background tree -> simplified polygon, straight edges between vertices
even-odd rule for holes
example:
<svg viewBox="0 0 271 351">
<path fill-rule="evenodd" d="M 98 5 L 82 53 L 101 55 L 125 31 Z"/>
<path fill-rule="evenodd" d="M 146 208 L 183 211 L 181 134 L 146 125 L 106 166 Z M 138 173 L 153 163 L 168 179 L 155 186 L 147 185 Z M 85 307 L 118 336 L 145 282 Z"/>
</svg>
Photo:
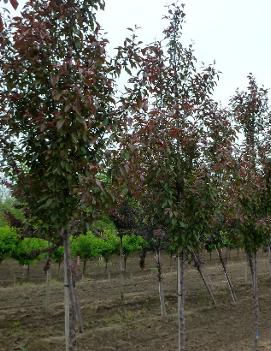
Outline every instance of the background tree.
<svg viewBox="0 0 271 351">
<path fill-rule="evenodd" d="M 58 270 L 57 274 L 59 278 L 60 275 L 60 271 L 61 263 L 63 262 L 64 258 L 64 250 L 63 246 L 59 246 L 54 250 L 53 251 L 50 255 L 51 259 L 58 264 Z"/>
<path fill-rule="evenodd" d="M 18 240 L 17 243 L 16 247 L 13 251 L 11 257 L 18 261 L 19 264 L 22 265 L 27 266 L 27 279 L 29 279 L 30 267 L 30 265 L 34 263 L 36 261 L 40 260 L 44 257 L 44 253 L 42 256 L 41 251 L 48 248 L 48 242 L 44 240 L 37 238 L 23 238 L 25 239 Z"/>
<path fill-rule="evenodd" d="M 16 250 L 18 242 L 18 239 L 16 231 L 7 225 L 3 226 L 0 226 L 0 263 L 5 259 L 11 257 L 12 257 Z"/>
<path fill-rule="evenodd" d="M 100 242 L 102 240 L 93 234 L 94 233 L 89 232 L 86 234 L 82 234 L 72 239 L 71 247 L 71 251 L 73 256 L 79 256 L 81 260 L 82 258 L 83 264 L 83 277 L 85 274 L 87 261 L 93 258 L 98 257 L 101 255 L 101 246 Z"/>
<path fill-rule="evenodd" d="M 123 238 L 123 245 L 124 265 L 124 269 L 126 272 L 127 264 L 127 260 L 129 255 L 131 254 L 139 251 L 144 247 L 145 243 L 144 239 L 140 236 L 138 235 L 132 234 L 130 235 L 124 235 Z"/>
</svg>

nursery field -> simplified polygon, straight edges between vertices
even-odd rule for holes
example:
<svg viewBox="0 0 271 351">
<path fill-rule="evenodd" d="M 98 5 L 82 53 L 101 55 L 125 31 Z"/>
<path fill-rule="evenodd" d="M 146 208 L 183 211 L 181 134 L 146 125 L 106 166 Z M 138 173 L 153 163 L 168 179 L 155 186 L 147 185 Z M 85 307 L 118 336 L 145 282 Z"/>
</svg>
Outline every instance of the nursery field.
<svg viewBox="0 0 271 351">
<path fill-rule="evenodd" d="M 77 283 L 84 322 L 84 333 L 79 336 L 79 350 L 90 351 L 153 351 L 160 350 L 175 351 L 177 347 L 177 314 L 176 273 L 174 265 L 170 268 L 168 256 L 162 257 L 163 261 L 165 294 L 168 316 L 161 321 L 155 265 L 150 253 L 146 261 L 146 268 L 142 273 L 138 266 L 138 258 L 134 256 L 129 258 L 124 281 L 124 301 L 120 302 L 120 278 L 118 272 L 118 257 L 108 267 L 110 273 L 104 271 L 103 262 L 95 261 L 88 263 L 86 276 Z M 212 260 L 206 255 L 204 269 L 207 278 L 213 289 L 217 305 L 214 306 L 195 268 L 188 266 L 186 272 L 186 307 L 188 342 L 188 349 L 192 351 L 244 351 L 251 350 L 253 345 L 253 318 L 251 289 L 249 273 L 243 254 L 232 252 L 227 264 L 239 300 L 236 305 L 232 303 L 222 269 L 214 254 Z M 25 282 L 23 268 L 14 261 L 6 261 L 0 267 L 0 351 L 45 351 L 64 350 L 64 332 L 63 283 L 57 279 L 57 266 L 53 266 L 49 294 L 45 292 L 46 282 L 41 263 L 31 268 L 29 282 Z M 259 274 L 261 350 L 271 350 L 271 281 L 267 253 L 260 253 L 259 258 Z"/>
</svg>

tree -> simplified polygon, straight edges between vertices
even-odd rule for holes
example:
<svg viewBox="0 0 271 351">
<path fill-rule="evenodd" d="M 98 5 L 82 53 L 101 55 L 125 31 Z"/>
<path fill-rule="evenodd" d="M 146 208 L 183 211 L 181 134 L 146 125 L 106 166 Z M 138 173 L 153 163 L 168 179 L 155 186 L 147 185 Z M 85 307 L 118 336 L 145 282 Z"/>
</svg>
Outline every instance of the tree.
<svg viewBox="0 0 271 351">
<path fill-rule="evenodd" d="M 132 234 L 130 235 L 124 235 L 123 238 L 123 245 L 124 265 L 124 269 L 126 272 L 127 264 L 127 259 L 129 255 L 135 252 L 139 251 L 144 247 L 145 243 L 144 239 L 140 236 L 138 235 Z"/>
<path fill-rule="evenodd" d="M 84 218 L 91 219 L 99 209 L 99 204 L 105 198 L 102 183 L 97 177 L 106 144 L 113 126 L 113 76 L 116 72 L 107 61 L 105 49 L 107 42 L 101 35 L 100 27 L 96 20 L 95 12 L 104 7 L 104 0 L 70 0 L 66 2 L 44 1 L 27 1 L 20 17 L 16 17 L 8 24 L 1 37 L 0 94 L 0 141 L 4 168 L 13 184 L 13 196 L 21 200 L 27 207 L 29 221 L 35 223 L 44 237 L 54 242 L 64 241 L 65 295 L 66 350 L 76 350 L 76 332 L 75 291 L 70 261 L 70 230 L 76 218 L 80 218 L 80 211 L 86 203 L 89 209 Z"/>
<path fill-rule="evenodd" d="M 266 195 L 268 192 L 268 181 L 265 172 L 267 170 L 265 166 L 269 156 L 270 150 L 265 143 L 266 137 L 269 133 L 270 129 L 270 123 L 268 113 L 268 98 L 266 89 L 258 87 L 254 77 L 250 74 L 248 77 L 248 86 L 247 91 L 241 91 L 237 90 L 235 95 L 231 100 L 233 115 L 236 123 L 244 137 L 240 144 L 236 157 L 236 166 L 231 193 L 231 204 L 234 211 L 233 216 L 233 221 L 238 234 L 240 235 L 247 257 L 252 279 L 255 331 L 255 336 L 254 351 L 259 350 L 259 303 L 257 273 L 257 253 L 258 249 L 270 240 L 270 234 L 269 215 L 266 211 Z"/>
<path fill-rule="evenodd" d="M 64 257 L 64 250 L 63 246 L 61 246 L 59 247 L 54 250 L 53 251 L 50 255 L 50 256 L 54 262 L 56 262 L 58 265 L 58 278 L 60 274 L 60 268 L 62 261 L 63 263 Z"/>
<path fill-rule="evenodd" d="M 73 256 L 79 256 L 83 261 L 83 275 L 85 275 L 87 261 L 91 259 L 92 258 L 99 257 L 101 254 L 101 242 L 100 244 L 101 239 L 90 232 L 86 233 L 88 234 L 82 234 L 72 239 L 71 247 L 71 251 Z"/>
<path fill-rule="evenodd" d="M 4 226 L 0 226 L 0 263 L 5 259 L 11 257 L 14 253 L 16 251 L 18 239 L 17 234 L 15 230 L 6 225 Z"/>
<path fill-rule="evenodd" d="M 27 279 L 29 279 L 30 267 L 30 265 L 34 263 L 36 261 L 41 259 L 42 257 L 41 251 L 44 249 L 48 248 L 48 242 L 44 240 L 37 238 L 25 238 L 17 241 L 16 249 L 12 252 L 13 253 L 11 257 L 18 261 L 19 265 L 26 265 L 27 267 Z"/>
<path fill-rule="evenodd" d="M 216 184 L 211 175 L 216 171 L 210 157 L 212 144 L 216 144 L 212 134 L 223 133 L 227 129 L 222 123 L 229 124 L 219 107 L 210 97 L 216 84 L 218 74 L 212 64 L 198 69 L 192 46 L 186 48 L 182 43 L 182 28 L 185 15 L 182 6 L 172 5 L 169 9 L 167 18 L 170 25 L 164 31 L 163 41 L 154 43 L 141 49 L 140 69 L 131 77 L 127 92 L 123 99 L 127 124 L 119 155 L 121 169 L 130 192 L 139 202 L 144 210 L 146 221 L 156 228 L 165 228 L 177 250 L 178 260 L 179 350 L 186 351 L 186 341 L 184 303 L 184 262 L 191 256 L 196 259 L 198 271 L 203 272 L 196 256 L 210 231 L 216 210 Z M 217 153 L 225 151 L 224 142 L 220 149 L 216 147 Z M 216 130 L 209 128 L 216 122 L 220 122 Z M 227 152 L 223 163 L 227 163 Z"/>
<path fill-rule="evenodd" d="M 223 172 L 223 168 L 228 169 L 232 166 L 233 143 L 235 139 L 235 132 L 230 122 L 229 113 L 221 108 L 212 98 L 212 93 L 216 85 L 218 74 L 213 64 L 199 68 L 192 46 L 185 47 L 182 42 L 182 29 L 185 15 L 182 6 L 174 5 L 169 7 L 167 18 L 169 25 L 164 31 L 163 41 L 156 42 L 137 50 L 140 54 L 140 67 L 130 79 L 123 100 L 124 111 L 123 118 L 126 122 L 125 131 L 116 161 L 120 169 L 122 178 L 126 182 L 128 190 L 144 210 L 144 221 L 156 228 L 163 227 L 170 239 L 171 246 L 176 248 L 178 259 L 179 350 L 186 350 L 184 303 L 184 266 L 185 260 L 194 262 L 208 289 L 213 294 L 204 277 L 199 253 L 209 235 L 213 231 L 221 210 L 217 205 L 223 193 L 223 185 L 229 183 L 229 172 Z"/>
</svg>

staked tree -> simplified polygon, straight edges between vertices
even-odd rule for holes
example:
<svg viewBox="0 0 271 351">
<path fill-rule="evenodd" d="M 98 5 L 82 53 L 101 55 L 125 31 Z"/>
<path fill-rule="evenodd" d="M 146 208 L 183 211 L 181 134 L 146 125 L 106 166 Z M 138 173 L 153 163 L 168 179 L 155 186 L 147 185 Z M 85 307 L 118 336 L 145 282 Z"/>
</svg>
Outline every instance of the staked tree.
<svg viewBox="0 0 271 351">
<path fill-rule="evenodd" d="M 268 158 L 271 151 L 265 141 L 269 139 L 270 125 L 270 119 L 268 111 L 268 93 L 266 89 L 258 86 L 252 74 L 248 75 L 248 86 L 246 91 L 241 91 L 237 90 L 235 95 L 231 100 L 232 112 L 237 126 L 241 134 L 240 143 L 236 157 L 236 167 L 231 187 L 231 205 L 233 212 L 233 222 L 235 231 L 240 237 L 243 246 L 247 255 L 248 262 L 250 269 L 252 280 L 254 315 L 255 330 L 254 351 L 259 350 L 259 302 L 257 272 L 257 253 L 260 247 L 267 244 L 270 239 L 270 215 L 268 212 L 268 201 L 266 196 L 269 192 L 268 183 Z"/>
<path fill-rule="evenodd" d="M 21 15 L 6 23 L 1 35 L 0 48 L 0 141 L 3 160 L 2 165 L 12 184 L 13 195 L 24 203 L 28 212 L 28 221 L 37 226 L 44 237 L 54 242 L 62 241 L 64 248 L 65 286 L 65 318 L 66 350 L 77 350 L 76 331 L 75 292 L 70 254 L 70 230 L 86 205 L 88 209 L 84 216 L 92 218 L 99 209 L 99 205 L 105 198 L 102 183 L 97 175 L 102 164 L 103 155 L 114 124 L 113 112 L 114 102 L 114 75 L 116 71 L 111 65 L 106 56 L 106 41 L 103 37 L 95 16 L 96 11 L 104 8 L 104 0 L 33 1 L 29 0 L 22 11 Z"/>
<path fill-rule="evenodd" d="M 157 227 L 165 228 L 176 248 L 178 257 L 178 304 L 179 338 L 178 348 L 182 351 L 186 350 L 186 338 L 184 304 L 185 300 L 184 277 L 184 265 L 186 260 L 192 257 L 202 277 L 203 273 L 197 253 L 204 246 L 205 240 L 211 229 L 216 215 L 217 183 L 213 176 L 219 168 L 217 163 L 222 161 L 222 166 L 227 163 L 230 147 L 225 141 L 227 127 L 231 127 L 226 115 L 212 99 L 212 92 L 216 84 L 218 74 L 212 65 L 199 68 L 192 47 L 185 47 L 182 42 L 182 29 L 185 15 L 182 6 L 174 5 L 169 6 L 167 19 L 170 25 L 165 29 L 163 40 L 137 50 L 140 54 L 140 67 L 130 80 L 126 95 L 123 99 L 126 121 L 126 132 L 123 136 L 119 156 L 122 172 L 129 190 L 142 206 L 147 222 Z M 217 155 L 217 161 L 211 156 L 215 151 Z M 220 148 L 218 135 L 223 139 Z M 228 143 L 232 142 L 234 136 L 230 137 Z"/>
</svg>

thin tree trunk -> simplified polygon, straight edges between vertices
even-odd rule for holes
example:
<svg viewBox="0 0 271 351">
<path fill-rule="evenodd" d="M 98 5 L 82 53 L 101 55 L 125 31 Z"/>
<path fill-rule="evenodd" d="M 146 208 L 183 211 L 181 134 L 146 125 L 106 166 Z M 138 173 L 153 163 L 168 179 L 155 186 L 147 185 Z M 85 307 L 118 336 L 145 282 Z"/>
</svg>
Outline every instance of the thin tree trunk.
<svg viewBox="0 0 271 351">
<path fill-rule="evenodd" d="M 64 271 L 64 296 L 65 316 L 65 350 L 68 351 L 70 350 L 69 346 L 70 342 L 69 343 L 70 337 L 70 331 L 69 327 L 70 323 L 70 304 L 69 293 L 68 274 L 68 263 L 67 252 L 64 248 L 64 259 L 63 265 Z M 64 246 L 65 248 L 65 240 L 68 240 L 64 238 Z M 59 269 L 60 267 L 60 262 L 59 264 Z"/>
<path fill-rule="evenodd" d="M 198 257 L 192 249 L 191 253 L 192 252 L 194 263 L 201 277 L 208 292 L 211 298 L 214 305 L 216 305 L 216 302 L 211 288 L 208 283 L 202 270 L 201 263 Z"/>
<path fill-rule="evenodd" d="M 50 269 L 49 269 L 47 270 L 46 271 L 46 290 L 45 305 L 45 309 L 46 313 L 48 313 L 50 300 Z"/>
<path fill-rule="evenodd" d="M 154 256 L 157 268 L 158 286 L 160 302 L 161 317 L 163 317 L 166 315 L 166 311 L 164 295 L 164 291 L 162 281 L 162 270 L 161 263 L 160 250 L 156 250 Z"/>
<path fill-rule="evenodd" d="M 146 254 L 147 252 L 145 248 L 143 248 L 140 253 L 139 261 L 139 265 L 142 272 L 143 271 L 145 267 L 145 262 Z"/>
<path fill-rule="evenodd" d="M 235 292 L 229 276 L 227 270 L 226 265 L 224 261 L 222 253 L 220 248 L 216 248 L 220 261 L 222 265 L 225 276 L 229 287 L 232 299 L 235 304 L 237 300 Z"/>
<path fill-rule="evenodd" d="M 30 275 L 30 266 L 28 263 L 27 268 L 27 281 L 29 281 Z"/>
<path fill-rule="evenodd" d="M 64 259 L 64 278 L 65 300 L 65 333 L 66 351 L 77 351 L 76 325 L 76 313 L 75 300 L 73 292 L 73 284 L 71 264 L 70 243 L 68 234 L 65 230 L 63 233 Z"/>
<path fill-rule="evenodd" d="M 254 347 L 254 351 L 258 351 L 259 349 L 259 320 L 259 296 L 258 291 L 257 270 L 257 253 L 252 252 L 254 253 L 249 252 L 247 255 L 249 263 L 251 273 L 252 281 L 253 296 L 254 308 L 254 322 L 255 332 Z"/>
<path fill-rule="evenodd" d="M 245 282 L 247 285 L 248 279 L 248 263 L 249 262 L 245 261 L 245 269 L 244 276 Z"/>
<path fill-rule="evenodd" d="M 269 244 L 268 247 L 268 255 L 269 263 L 270 275 L 271 273 L 271 248 Z"/>
<path fill-rule="evenodd" d="M 108 270 L 108 258 L 106 257 L 104 257 L 105 265 L 105 272 L 109 271 Z"/>
<path fill-rule="evenodd" d="M 127 261 L 128 257 L 125 253 L 123 256 L 124 262 L 124 272 L 126 272 L 127 266 Z"/>
<path fill-rule="evenodd" d="M 178 303 L 178 350 L 181 351 L 186 351 L 186 333 L 185 312 L 185 294 L 184 273 L 184 254 L 183 249 L 182 251 L 178 253 L 177 260 L 177 281 Z"/>
<path fill-rule="evenodd" d="M 173 255 L 174 254 L 170 253 L 170 260 L 169 264 L 170 272 L 172 272 L 172 263 Z"/>
<path fill-rule="evenodd" d="M 61 262 L 62 261 L 58 262 L 58 273 L 57 274 L 59 279 L 60 275 L 60 272 Z"/>
<path fill-rule="evenodd" d="M 88 260 L 84 260 L 83 263 L 83 276 L 85 276 L 86 269 L 87 261 Z"/>
<path fill-rule="evenodd" d="M 120 239 L 120 294 L 121 302 L 125 301 L 124 300 L 124 271 L 123 262 L 124 264 L 123 255 L 123 239 L 121 234 Z"/>
<path fill-rule="evenodd" d="M 76 317 L 78 325 L 79 331 L 79 333 L 83 333 L 84 331 L 83 325 L 83 321 L 81 311 L 80 303 L 78 297 L 78 295 L 75 286 L 75 281 L 73 284 L 73 292 L 75 301 Z"/>
</svg>

